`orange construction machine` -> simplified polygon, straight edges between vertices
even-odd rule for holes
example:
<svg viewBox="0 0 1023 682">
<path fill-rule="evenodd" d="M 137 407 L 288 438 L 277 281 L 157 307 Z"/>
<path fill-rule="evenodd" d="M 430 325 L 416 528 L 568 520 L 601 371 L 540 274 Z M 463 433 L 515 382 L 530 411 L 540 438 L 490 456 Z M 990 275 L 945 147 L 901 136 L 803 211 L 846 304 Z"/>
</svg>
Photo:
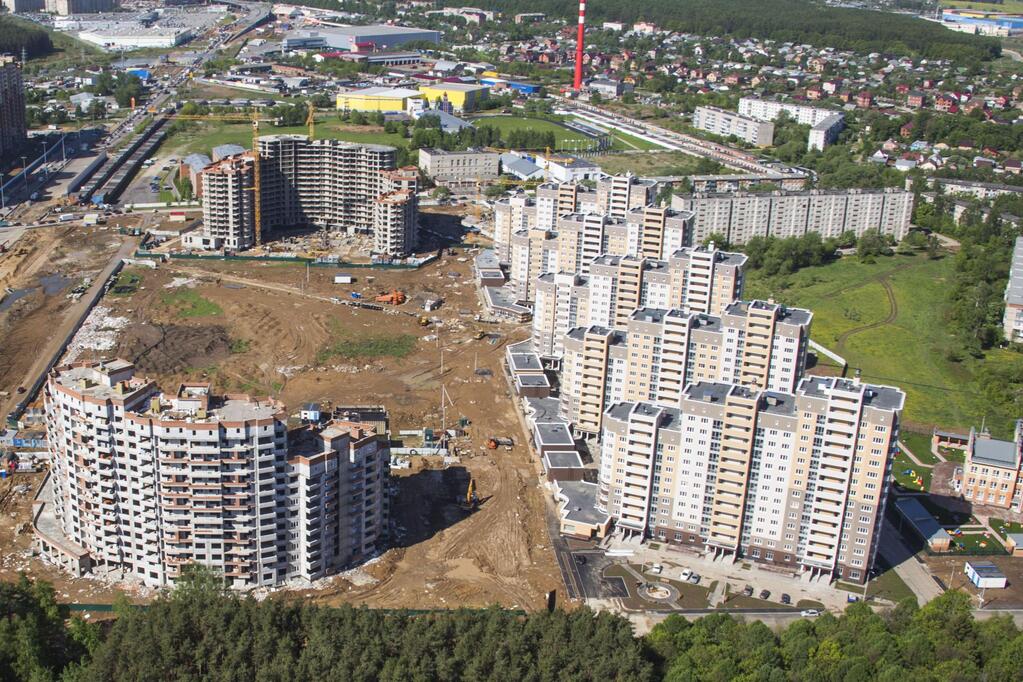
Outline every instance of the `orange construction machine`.
<svg viewBox="0 0 1023 682">
<path fill-rule="evenodd" d="M 402 305 L 406 300 L 406 296 L 404 292 L 395 289 L 390 292 L 379 295 L 374 300 L 379 303 L 385 303 L 393 305 Z"/>
</svg>

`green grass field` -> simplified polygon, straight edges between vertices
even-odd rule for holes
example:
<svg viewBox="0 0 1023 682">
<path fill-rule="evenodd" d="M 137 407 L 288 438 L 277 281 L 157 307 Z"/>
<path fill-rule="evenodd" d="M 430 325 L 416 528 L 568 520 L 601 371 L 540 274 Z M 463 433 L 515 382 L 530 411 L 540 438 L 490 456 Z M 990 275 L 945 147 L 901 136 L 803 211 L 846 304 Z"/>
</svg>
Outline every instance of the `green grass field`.
<svg viewBox="0 0 1023 682">
<path fill-rule="evenodd" d="M 213 146 L 230 143 L 250 148 L 252 140 L 252 128 L 249 122 L 190 122 L 187 128 L 170 136 L 163 144 L 166 149 L 171 149 L 181 154 L 196 152 L 209 153 Z M 352 142 L 398 146 L 406 145 L 408 141 L 399 134 L 385 133 L 382 128 L 375 126 L 353 126 L 343 123 L 333 117 L 329 120 L 318 121 L 315 129 L 316 137 L 324 139 L 340 139 Z M 261 134 L 308 134 L 308 127 L 302 126 L 278 127 L 265 122 L 261 127 Z"/>
<path fill-rule="evenodd" d="M 850 371 L 861 369 L 863 380 L 900 387 L 907 395 L 903 417 L 905 429 L 927 433 L 934 427 L 965 430 L 986 420 L 997 436 L 1008 436 L 1015 415 L 999 414 L 977 389 L 974 376 L 981 363 L 1022 363 L 1023 355 L 994 349 L 981 360 L 967 359 L 957 363 L 948 359 L 948 352 L 956 347 L 945 320 L 948 305 L 946 291 L 954 267 L 949 257 L 930 261 L 924 255 L 883 257 L 875 263 L 863 263 L 852 256 L 824 266 L 803 269 L 793 275 L 766 278 L 753 271 L 747 276 L 746 298 L 774 298 L 780 302 L 813 310 L 811 338 L 848 360 Z M 831 363 L 825 358 L 820 358 L 822 365 Z"/>
<path fill-rule="evenodd" d="M 698 157 L 681 152 L 673 151 L 652 151 L 645 153 L 617 154 L 602 156 L 597 159 L 603 171 L 610 174 L 619 174 L 631 171 L 636 174 L 648 176 L 687 175 L 707 172 L 706 161 Z M 721 168 L 712 171 L 716 173 L 727 174 L 734 172 L 727 169 Z"/>
<path fill-rule="evenodd" d="M 396 336 L 381 335 L 358 339 L 342 338 L 333 342 L 317 354 L 317 363 L 323 364 L 336 357 L 347 360 L 361 360 L 374 359 L 386 357 L 403 358 L 412 353 L 419 338 L 408 333 Z"/>
<path fill-rule="evenodd" d="M 991 517 L 988 520 L 990 526 L 1004 539 L 1011 533 L 1023 533 L 1023 524 L 1016 522 L 1008 522 L 999 518 Z"/>
<path fill-rule="evenodd" d="M 981 2 L 977 0 L 941 0 L 940 3 L 942 7 L 959 8 L 969 8 L 977 10 L 1010 13 L 1023 13 L 1023 0 L 1004 0 L 1003 2 L 993 3 Z"/>
<path fill-rule="evenodd" d="M 221 307 L 214 302 L 201 296 L 193 289 L 181 288 L 171 293 L 162 294 L 162 303 L 175 309 L 178 317 L 187 318 L 222 315 L 223 311 Z"/>
<path fill-rule="evenodd" d="M 475 125 L 488 125 L 496 128 L 503 134 L 512 130 L 527 129 L 543 132 L 554 132 L 557 150 L 570 152 L 578 150 L 585 151 L 593 145 L 593 140 L 582 134 L 571 130 L 553 121 L 527 117 L 503 115 L 488 115 L 471 119 Z M 658 147 L 628 134 L 613 131 L 611 151 L 622 151 L 651 150 Z"/>
<path fill-rule="evenodd" d="M 915 457 L 924 464 L 931 465 L 937 464 L 939 460 L 931 451 L 930 447 L 931 443 L 931 435 L 927 434 L 905 430 L 900 433 L 900 439 L 912 452 Z"/>
<path fill-rule="evenodd" d="M 931 469 L 916 464 L 900 451 L 893 460 L 892 469 L 894 479 L 906 489 L 913 491 L 929 491 L 932 475 Z M 917 483 L 917 479 L 922 480 L 922 484 Z"/>
</svg>

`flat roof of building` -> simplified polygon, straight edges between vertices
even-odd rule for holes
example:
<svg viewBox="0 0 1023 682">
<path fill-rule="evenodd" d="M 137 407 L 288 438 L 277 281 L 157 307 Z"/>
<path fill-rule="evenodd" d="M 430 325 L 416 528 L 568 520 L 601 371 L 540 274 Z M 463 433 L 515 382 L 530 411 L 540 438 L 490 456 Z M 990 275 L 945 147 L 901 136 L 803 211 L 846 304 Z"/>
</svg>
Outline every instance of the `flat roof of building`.
<svg viewBox="0 0 1023 682">
<path fill-rule="evenodd" d="M 574 450 L 556 451 L 546 452 L 543 457 L 545 465 L 545 469 L 556 468 L 560 469 L 569 468 L 574 468 L 579 469 L 584 468 L 580 454 Z"/>
<path fill-rule="evenodd" d="M 542 374 L 532 374 L 530 375 L 516 375 L 515 379 L 517 384 L 525 388 L 550 388 L 550 383 L 546 376 Z"/>
<path fill-rule="evenodd" d="M 547 422 L 534 424 L 534 432 L 537 438 L 537 446 L 543 446 L 566 445 L 570 448 L 574 446 L 574 440 L 568 427 L 567 423 L 563 422 Z"/>
<path fill-rule="evenodd" d="M 997 565 L 989 561 L 983 560 L 971 560 L 965 562 L 974 572 L 978 577 L 985 578 L 1006 578 L 1005 574 L 999 569 Z"/>
<path fill-rule="evenodd" d="M 831 377 L 810 376 L 800 381 L 798 390 L 809 397 L 825 398 L 830 388 L 847 392 L 855 393 L 864 390 L 864 404 L 880 409 L 891 410 L 901 410 L 904 404 L 905 396 L 900 390 L 891 387 L 869 384 L 862 384 L 856 380 Z"/>
<path fill-rule="evenodd" d="M 470 83 L 450 82 L 442 82 L 421 86 L 421 89 L 444 90 L 448 90 L 456 92 L 471 92 L 485 90 L 489 89 L 488 86 Z"/>
<path fill-rule="evenodd" d="M 542 366 L 539 356 L 533 352 L 527 353 L 511 353 L 509 357 L 511 368 L 513 372 L 524 372 L 529 371 L 538 372 L 542 372 Z"/>
<path fill-rule="evenodd" d="M 561 512 L 563 518 L 567 520 L 590 525 L 596 525 L 608 521 L 608 515 L 598 511 L 595 507 L 596 494 L 598 489 L 596 484 L 580 481 L 561 480 L 556 483 L 559 489 L 558 495 L 564 502 L 564 506 Z"/>
<path fill-rule="evenodd" d="M 338 95 L 347 96 L 404 99 L 411 97 L 420 97 L 421 93 L 417 90 L 406 88 L 399 88 L 375 86 L 371 87 L 341 91 Z"/>
</svg>

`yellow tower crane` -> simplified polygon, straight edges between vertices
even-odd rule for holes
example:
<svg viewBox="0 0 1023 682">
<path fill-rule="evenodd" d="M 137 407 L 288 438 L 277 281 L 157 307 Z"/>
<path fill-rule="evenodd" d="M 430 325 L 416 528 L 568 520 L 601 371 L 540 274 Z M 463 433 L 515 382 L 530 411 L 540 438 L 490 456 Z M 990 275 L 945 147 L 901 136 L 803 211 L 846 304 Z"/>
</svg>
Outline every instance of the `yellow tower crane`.
<svg viewBox="0 0 1023 682">
<path fill-rule="evenodd" d="M 315 139 L 315 107 L 312 100 L 307 100 L 308 113 L 306 121 L 306 125 L 308 126 L 310 140 Z"/>
<path fill-rule="evenodd" d="M 275 119 L 260 118 L 258 110 L 254 110 L 249 114 L 242 113 L 212 114 L 184 114 L 172 113 L 168 114 L 168 118 L 178 120 L 242 122 L 251 121 L 252 129 L 253 187 L 243 188 L 253 192 L 254 220 L 254 243 L 257 245 L 262 243 L 261 188 L 261 168 L 259 148 L 259 122 L 275 122 Z"/>
</svg>

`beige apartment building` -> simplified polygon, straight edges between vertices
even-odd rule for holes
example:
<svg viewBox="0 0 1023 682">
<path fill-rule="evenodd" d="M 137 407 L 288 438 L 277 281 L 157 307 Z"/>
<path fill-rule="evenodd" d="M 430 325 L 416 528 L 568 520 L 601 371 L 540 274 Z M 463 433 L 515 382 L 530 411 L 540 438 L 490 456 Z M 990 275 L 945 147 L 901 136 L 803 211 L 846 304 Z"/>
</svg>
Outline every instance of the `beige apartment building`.
<svg viewBox="0 0 1023 682">
<path fill-rule="evenodd" d="M 505 264 L 510 263 L 511 255 L 511 236 L 520 231 L 526 231 L 536 226 L 536 201 L 524 194 L 519 194 L 509 198 L 497 201 L 494 206 L 494 249 L 499 262 Z"/>
<path fill-rule="evenodd" d="M 962 496 L 972 503 L 993 506 L 1018 512 L 1023 510 L 1023 483 L 1021 469 L 1021 453 L 1023 449 L 1023 420 L 1017 420 L 1015 427 L 1014 439 L 1010 441 L 994 439 L 988 434 L 971 429 L 963 471 Z"/>
<path fill-rule="evenodd" d="M 612 404 L 604 419 L 596 509 L 611 516 L 618 529 L 665 542 L 693 547 L 734 560 L 743 558 L 832 579 L 863 583 L 876 555 L 904 396 L 898 389 L 831 377 L 808 377 L 791 393 L 768 391 L 727 383 L 699 381 L 686 386 L 679 406 L 667 407 L 638 400 Z"/>
<path fill-rule="evenodd" d="M 284 404 L 274 400 L 258 400 L 245 395 L 214 395 L 208 384 L 185 383 L 173 394 L 161 393 L 153 382 L 136 376 L 131 362 L 119 361 L 66 365 L 50 373 L 44 398 L 52 465 L 34 523 L 37 548 L 47 557 L 79 574 L 95 570 L 111 570 L 155 588 L 173 583 L 187 564 L 198 563 L 218 570 L 234 588 L 273 587 L 293 579 L 316 580 L 370 557 L 382 546 L 387 527 L 388 436 L 369 425 L 344 421 L 288 433 Z"/>
<path fill-rule="evenodd" d="M 25 144 L 27 132 L 25 113 L 25 104 L 24 85 L 20 66 L 12 55 L 0 55 L 0 158 L 10 157 Z"/>
<path fill-rule="evenodd" d="M 272 135 L 259 138 L 261 232 L 264 237 L 274 231 L 309 225 L 371 235 L 378 253 L 395 256 L 411 254 L 418 238 L 416 193 L 418 189 L 418 171 L 414 168 L 395 169 L 395 148 L 378 145 L 361 145 L 333 139 L 311 140 L 305 135 Z M 199 232 L 186 236 L 185 245 L 191 248 L 245 248 L 255 243 L 254 216 L 247 210 L 254 200 L 243 195 L 255 186 L 251 155 L 243 154 L 219 161 L 201 172 L 205 227 Z M 385 209 L 377 201 L 386 196 Z"/>
<path fill-rule="evenodd" d="M 693 117 L 693 127 L 725 138 L 733 136 L 749 144 L 760 147 L 765 147 L 773 144 L 774 127 L 773 123 L 763 121 L 738 113 L 712 106 L 698 106 L 694 112 Z"/>
<path fill-rule="evenodd" d="M 618 401 L 648 402 L 669 407 L 678 407 L 687 384 L 702 381 L 725 382 L 761 390 L 793 392 L 805 372 L 812 312 L 761 301 L 734 301 L 720 317 L 679 309 L 635 308 L 626 322 L 613 330 L 597 325 L 572 329 L 563 340 L 561 414 L 581 436 L 592 438 L 599 435 L 604 411 Z"/>
<path fill-rule="evenodd" d="M 538 353 L 549 358 L 561 358 L 564 335 L 575 326 L 623 327 L 635 309 L 645 307 L 669 309 L 678 308 L 694 312 L 719 315 L 735 300 L 742 297 L 746 255 L 720 251 L 711 244 L 706 247 L 678 249 L 667 261 L 633 256 L 599 256 L 590 265 L 586 275 L 559 272 L 542 274 L 534 280 L 533 340 Z"/>
<path fill-rule="evenodd" d="M 743 245 L 754 237 L 797 237 L 813 232 L 819 233 L 822 238 L 837 237 L 846 232 L 852 232 L 858 237 L 868 230 L 874 229 L 897 240 L 903 239 L 909 229 L 912 216 L 913 193 L 899 189 L 887 188 L 878 190 L 869 189 L 782 191 L 767 193 L 728 193 L 676 195 L 672 199 L 672 208 L 692 212 L 695 216 L 689 243 L 699 244 L 716 234 L 723 235 L 730 244 Z"/>
</svg>

